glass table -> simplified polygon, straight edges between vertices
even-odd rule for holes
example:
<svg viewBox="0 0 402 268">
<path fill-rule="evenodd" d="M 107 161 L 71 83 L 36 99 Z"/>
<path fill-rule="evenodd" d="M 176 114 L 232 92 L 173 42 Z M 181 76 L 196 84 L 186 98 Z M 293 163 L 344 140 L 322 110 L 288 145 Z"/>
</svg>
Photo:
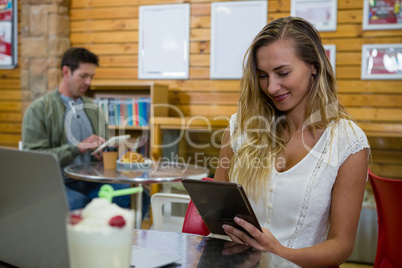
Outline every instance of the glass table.
<svg viewBox="0 0 402 268">
<path fill-rule="evenodd" d="M 137 184 L 140 186 L 143 184 L 157 183 L 180 182 L 183 178 L 200 179 L 208 176 L 209 170 L 202 166 L 193 165 L 185 163 L 173 162 L 153 162 L 148 168 L 134 168 L 129 166 L 121 167 L 117 167 L 116 170 L 110 170 L 104 169 L 102 162 L 94 162 L 68 166 L 64 168 L 65 174 L 70 178 L 80 180 L 103 183 L 120 183 Z M 134 207 L 136 208 L 136 219 L 135 228 L 140 228 L 142 216 L 142 194 L 137 194 Z"/>
<path fill-rule="evenodd" d="M 248 246 L 220 239 L 191 234 L 150 230 L 135 229 L 134 234 L 133 245 L 139 247 L 152 249 L 172 256 L 177 256 L 178 260 L 172 263 L 164 263 L 165 267 L 197 267 L 201 268 L 220 267 L 241 267 L 248 268 L 262 267 L 266 268 L 273 267 L 289 268 L 300 267 L 289 261 L 271 253 L 258 251 Z M 143 259 L 140 261 L 144 261 L 148 256 L 138 256 Z"/>
</svg>

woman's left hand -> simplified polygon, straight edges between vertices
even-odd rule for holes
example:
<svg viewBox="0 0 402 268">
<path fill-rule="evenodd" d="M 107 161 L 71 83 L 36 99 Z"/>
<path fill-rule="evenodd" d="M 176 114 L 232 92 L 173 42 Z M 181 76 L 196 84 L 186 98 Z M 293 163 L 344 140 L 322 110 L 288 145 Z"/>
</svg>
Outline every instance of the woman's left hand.
<svg viewBox="0 0 402 268">
<path fill-rule="evenodd" d="M 279 242 L 272 234 L 268 229 L 262 227 L 263 233 L 253 225 L 245 220 L 238 217 L 233 218 L 237 224 L 245 229 L 252 237 L 251 237 L 246 233 L 239 229 L 233 226 L 227 225 L 226 224 L 222 226 L 225 232 L 231 239 L 234 242 L 248 245 L 258 250 L 270 252 L 279 255 L 280 251 L 283 247 Z"/>
</svg>

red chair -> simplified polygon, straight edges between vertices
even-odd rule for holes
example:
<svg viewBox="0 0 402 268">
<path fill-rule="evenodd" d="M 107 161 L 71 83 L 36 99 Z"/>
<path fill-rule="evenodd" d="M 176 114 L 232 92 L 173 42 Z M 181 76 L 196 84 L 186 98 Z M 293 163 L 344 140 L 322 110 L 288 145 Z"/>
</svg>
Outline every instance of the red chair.
<svg viewBox="0 0 402 268">
<path fill-rule="evenodd" d="M 183 223 L 182 232 L 185 233 L 196 234 L 206 236 L 210 234 L 210 232 L 196 209 L 196 208 L 192 201 L 191 200 L 186 211 L 185 218 Z M 212 181 L 214 179 L 208 178 L 204 178 L 201 180 L 210 180 Z"/>
<path fill-rule="evenodd" d="M 402 238 L 402 215 L 401 211 L 402 197 L 402 180 L 388 179 L 380 177 L 374 174 L 369 169 L 369 176 L 377 206 L 378 224 L 378 240 L 376 256 L 374 266 L 376 268 L 387 268 L 402 267 L 401 247 L 400 245 Z"/>
</svg>

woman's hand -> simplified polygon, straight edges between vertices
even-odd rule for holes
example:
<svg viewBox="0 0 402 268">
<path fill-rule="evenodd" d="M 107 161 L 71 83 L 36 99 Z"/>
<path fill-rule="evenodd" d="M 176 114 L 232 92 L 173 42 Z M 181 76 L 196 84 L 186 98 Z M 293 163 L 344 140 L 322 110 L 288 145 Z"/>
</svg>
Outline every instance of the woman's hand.
<svg viewBox="0 0 402 268">
<path fill-rule="evenodd" d="M 258 250 L 270 252 L 280 256 L 280 251 L 284 248 L 268 229 L 264 228 L 262 232 L 250 223 L 238 217 L 233 218 L 237 224 L 245 229 L 252 237 L 251 237 L 246 233 L 235 227 L 228 225 L 224 225 L 222 226 L 225 232 L 231 239 L 234 242 L 248 245 Z"/>
</svg>

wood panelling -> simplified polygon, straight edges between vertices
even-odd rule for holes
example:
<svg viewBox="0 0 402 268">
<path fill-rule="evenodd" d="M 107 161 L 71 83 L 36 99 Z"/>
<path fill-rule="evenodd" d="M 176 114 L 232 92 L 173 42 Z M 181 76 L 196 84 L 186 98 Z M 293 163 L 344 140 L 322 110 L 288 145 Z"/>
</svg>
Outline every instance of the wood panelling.
<svg viewBox="0 0 402 268">
<path fill-rule="evenodd" d="M 186 80 L 160 80 L 156 82 L 169 85 L 169 102 L 180 109 L 187 116 L 201 115 L 206 116 L 229 115 L 236 111 L 239 88 L 239 80 L 214 80 L 209 78 L 210 50 L 211 2 L 217 2 L 210 0 L 71 0 L 70 20 L 70 38 L 72 46 L 85 46 L 100 56 L 100 65 L 97 69 L 95 79 L 113 82 L 146 82 L 150 80 L 138 80 L 138 41 L 139 7 L 143 5 L 190 3 L 190 78 Z M 360 80 L 361 48 L 363 44 L 371 44 L 402 43 L 402 30 L 394 30 L 366 31 L 362 30 L 363 1 L 338 0 L 337 30 L 332 32 L 321 32 L 323 43 L 336 45 L 336 75 L 340 97 L 340 101 L 366 131 L 372 133 L 381 128 L 384 133 L 370 137 L 373 152 L 372 167 L 374 172 L 392 177 L 402 177 L 400 163 L 402 148 L 401 138 L 391 136 L 402 132 L 402 87 L 401 80 Z M 20 68 L 12 70 L 0 70 L 0 145 L 16 146 L 20 138 L 20 126 L 22 119 L 21 109 L 25 109 L 26 103 L 21 102 L 21 97 L 26 100 L 26 92 L 20 92 Z M 290 14 L 290 0 L 268 0 L 268 21 Z M 192 139 L 202 141 L 205 135 L 192 133 Z M 216 155 L 216 150 L 204 150 L 206 155 Z M 189 154 L 195 154 L 196 150 L 188 149 Z"/>
<path fill-rule="evenodd" d="M 0 101 L 4 101 L 11 100 L 21 101 L 21 91 L 18 89 L 14 90 L 0 89 Z"/>
<path fill-rule="evenodd" d="M 401 80 L 373 80 L 369 81 L 357 80 L 338 80 L 338 91 L 341 93 L 379 93 L 383 94 L 390 93 L 401 93 Z"/>
<path fill-rule="evenodd" d="M 119 44 L 114 44 L 108 43 L 106 44 L 85 44 L 85 47 L 90 50 L 97 54 L 102 58 L 104 54 L 105 55 L 110 55 L 119 56 L 132 54 L 136 56 L 138 55 L 138 43 L 134 43 L 130 44 L 129 43 Z M 135 65 L 137 65 L 137 62 L 135 62 Z"/>
<path fill-rule="evenodd" d="M 0 146 L 12 147 L 16 148 L 18 147 L 18 143 L 21 139 L 21 130 L 22 114 L 21 116 L 22 98 L 27 95 L 21 92 L 20 81 L 20 74 L 21 70 L 18 66 L 21 64 L 20 59 L 16 68 L 12 69 L 0 69 Z M 20 33 L 21 4 L 19 0 L 18 5 L 19 10 L 18 19 L 19 19 L 18 26 L 18 32 Z M 18 56 L 21 52 L 19 43 L 18 52 Z"/>
<path fill-rule="evenodd" d="M 82 44 L 89 43 L 115 43 L 138 42 L 138 31 L 134 30 L 128 31 L 112 31 L 107 33 L 103 32 L 85 32 L 71 33 L 70 38 L 72 43 L 78 43 Z"/>
<path fill-rule="evenodd" d="M 127 30 L 138 30 L 138 19 L 118 19 L 112 19 L 92 20 L 74 21 L 71 23 L 70 30 L 73 32 L 104 31 Z"/>
<path fill-rule="evenodd" d="M 11 89 L 15 89 L 20 90 L 20 82 L 19 78 L 17 78 L 1 77 L 0 80 L 1 81 L 0 86 L 0 90 L 6 89 L 4 90 Z"/>
<path fill-rule="evenodd" d="M 22 116 L 20 112 L 19 113 L 9 112 L 0 112 L 0 121 L 3 125 L 3 123 L 7 124 L 12 123 L 21 123 L 22 121 Z"/>
<path fill-rule="evenodd" d="M 70 13 L 71 23 L 75 20 L 106 19 L 126 18 L 130 19 L 134 18 L 138 18 L 138 7 L 134 4 L 129 5 L 115 7 L 111 6 L 103 8 L 103 7 L 98 8 L 94 8 L 88 7 L 80 9 L 71 9 Z M 97 1 L 91 1 L 93 3 Z M 70 2 L 76 2 L 75 1 Z"/>
<path fill-rule="evenodd" d="M 0 108 L 0 112 L 12 111 L 13 112 L 20 112 L 21 110 L 21 100 L 17 101 L 12 101 L 14 102 L 6 101 L 2 101 L 1 104 Z"/>
<path fill-rule="evenodd" d="M 18 124 L 15 123 L 11 124 L 0 124 L 0 132 L 5 133 L 19 133 L 21 130 L 21 124 Z"/>
</svg>

